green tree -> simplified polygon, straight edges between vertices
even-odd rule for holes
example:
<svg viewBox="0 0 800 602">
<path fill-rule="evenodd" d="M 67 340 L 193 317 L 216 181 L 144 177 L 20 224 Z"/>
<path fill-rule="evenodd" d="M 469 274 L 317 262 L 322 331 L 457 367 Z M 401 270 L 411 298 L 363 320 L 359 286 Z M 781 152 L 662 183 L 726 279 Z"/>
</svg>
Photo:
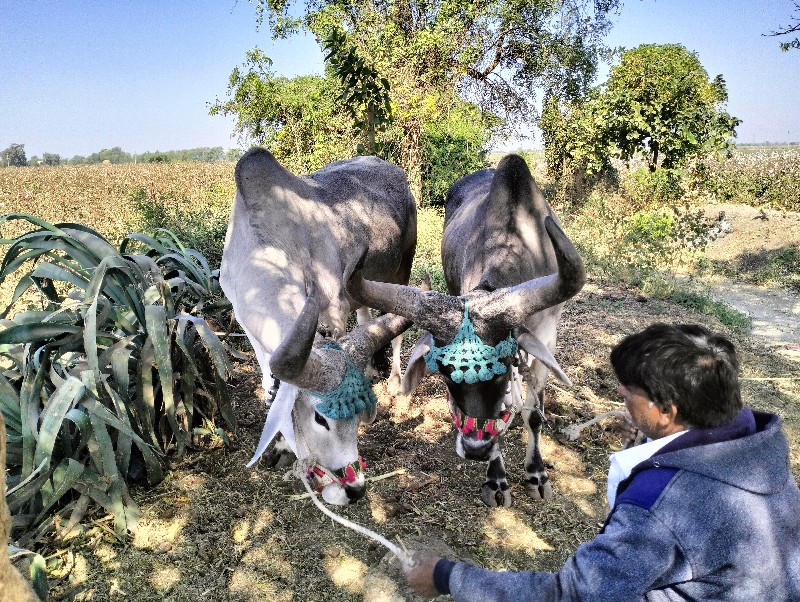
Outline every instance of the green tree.
<svg viewBox="0 0 800 602">
<path fill-rule="evenodd" d="M 545 102 L 541 124 L 544 135 L 547 164 L 551 174 L 563 183 L 585 176 L 595 176 L 608 169 L 613 155 L 628 160 L 640 153 L 646 157 L 650 173 L 661 167 L 670 169 L 682 167 L 688 157 L 708 152 L 726 151 L 740 121 L 723 110 L 728 94 L 721 74 L 710 81 L 696 54 L 679 45 L 645 45 L 622 53 L 620 64 L 613 67 L 606 85 L 591 89 L 585 97 L 565 102 L 553 96 Z"/>
<path fill-rule="evenodd" d="M 641 151 L 646 156 L 650 170 L 654 171 L 659 166 L 670 168 L 680 167 L 687 157 L 710 151 L 726 150 L 741 120 L 728 114 L 722 108 L 729 98 L 722 74 L 710 80 L 697 55 L 678 44 L 658 45 L 649 43 L 623 53 L 620 64 L 612 68 L 608 82 L 599 97 L 601 112 L 605 113 L 610 133 L 623 159 L 628 160 Z"/>
<path fill-rule="evenodd" d="M 366 134 L 367 146 L 359 145 L 359 152 L 365 151 L 374 156 L 380 145 L 376 141 L 376 132 L 384 132 L 392 120 L 392 112 L 387 78 L 380 78 L 375 68 L 359 55 L 356 46 L 347 46 L 346 36 L 343 31 L 334 27 L 322 43 L 326 53 L 325 59 L 330 65 L 341 86 L 341 90 L 338 98 L 344 105 L 346 110 L 352 119 L 357 132 Z"/>
<path fill-rule="evenodd" d="M 107 160 L 113 164 L 128 163 L 133 161 L 132 155 L 124 151 L 119 147 L 114 147 L 110 149 L 104 149 L 98 152 L 93 153 L 86 158 L 86 162 L 90 164 L 101 163 Z"/>
<path fill-rule="evenodd" d="M 351 122 L 336 101 L 342 92 L 335 78 L 328 76 L 304 76 L 291 79 L 277 76 L 272 70 L 272 61 L 261 49 L 255 48 L 247 52 L 247 62 L 241 67 L 236 67 L 229 78 L 228 99 L 224 101 L 218 99 L 211 107 L 210 114 L 233 115 L 237 117 L 236 130 L 242 137 L 269 148 L 282 164 L 296 173 L 308 173 L 336 160 L 351 156 L 355 145 Z"/>
<path fill-rule="evenodd" d="M 4 166 L 14 166 L 21 167 L 27 165 L 27 160 L 24 149 L 24 144 L 13 143 L 1 152 L 0 153 L 0 159 Z"/>
<path fill-rule="evenodd" d="M 402 132 L 399 162 L 406 170 L 413 192 L 420 198 L 423 173 L 425 123 L 437 121 L 465 100 L 500 119 L 506 130 L 535 121 L 537 92 L 548 89 L 558 96 L 573 97 L 580 95 L 592 81 L 602 51 L 601 38 L 610 25 L 607 16 L 617 8 L 619 0 L 557 0 L 551 3 L 532 0 L 495 0 L 488 2 L 466 2 L 455 0 L 432 2 L 352 0 L 344 3 L 338 0 L 254 0 L 259 21 L 267 20 L 274 37 L 285 37 L 304 29 L 312 33 L 322 42 L 333 27 L 344 33 L 347 46 L 356 47 L 358 55 L 369 58 L 379 77 L 388 80 L 395 122 Z"/>
<path fill-rule="evenodd" d="M 61 158 L 59 154 L 51 153 L 43 153 L 42 161 L 45 165 L 52 166 L 56 166 L 61 164 Z"/>
</svg>

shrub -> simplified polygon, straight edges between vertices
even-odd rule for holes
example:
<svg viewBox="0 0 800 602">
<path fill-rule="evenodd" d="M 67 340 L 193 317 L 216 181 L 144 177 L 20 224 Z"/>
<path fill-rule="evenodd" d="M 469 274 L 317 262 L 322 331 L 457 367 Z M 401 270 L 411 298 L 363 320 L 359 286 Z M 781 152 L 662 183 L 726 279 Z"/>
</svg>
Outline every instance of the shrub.
<svg viewBox="0 0 800 602">
<path fill-rule="evenodd" d="M 412 267 L 411 284 L 420 284 L 426 271 L 431 275 L 433 289 L 443 293 L 447 291 L 441 260 L 441 239 L 443 231 L 444 217 L 443 209 L 436 207 L 423 207 L 418 209 L 417 219 L 418 223 L 417 243 L 414 262 Z"/>
<path fill-rule="evenodd" d="M 707 158 L 696 168 L 699 173 L 695 183 L 698 188 L 713 195 L 720 201 L 747 204 L 752 206 L 795 211 L 800 211 L 800 151 L 791 150 L 778 152 L 763 151 L 752 153 L 734 153 L 732 157 L 725 160 Z"/>
<path fill-rule="evenodd" d="M 603 281 L 624 282 L 647 289 L 653 286 L 660 286 L 660 272 L 674 270 L 681 265 L 692 261 L 704 247 L 707 241 L 708 226 L 701 211 L 677 207 L 637 212 L 631 215 L 626 214 L 624 200 L 595 192 L 580 210 L 572 214 L 566 222 L 567 230 L 589 266 L 589 273 Z"/>
<path fill-rule="evenodd" d="M 162 479 L 164 458 L 169 452 L 180 454 L 192 444 L 196 423 L 213 424 L 219 414 L 231 430 L 235 424 L 226 383 L 231 369 L 225 349 L 201 312 L 221 303 L 217 274 L 197 251 L 187 248 L 169 232 L 159 231 L 156 237 L 131 233 L 117 250 L 95 230 L 78 224 L 52 224 L 30 215 L 10 214 L 0 217 L 0 226 L 13 220 L 26 222 L 37 229 L 2 243 L 10 245 L 0 268 L 0 281 L 22 273 L 3 318 L 16 308 L 14 318 L 0 320 L 0 353 L 5 369 L 0 376 L 0 406 L 8 428 L 9 505 L 17 526 L 29 529 L 41 524 L 51 512 L 70 513 L 70 525 L 79 522 L 91 504 L 97 504 L 113 515 L 115 530 L 121 535 L 136 524 L 138 510 L 127 489 L 127 479 L 140 477 L 152 485 Z M 33 292 L 36 303 L 18 307 Z M 125 252 L 137 248 L 139 255 Z"/>
<path fill-rule="evenodd" d="M 682 186 L 682 174 L 677 170 L 662 168 L 650 172 L 645 166 L 633 171 L 622 183 L 622 187 L 631 200 L 632 207 L 638 209 L 649 207 L 659 207 L 672 206 L 684 196 L 684 190 Z"/>
</svg>

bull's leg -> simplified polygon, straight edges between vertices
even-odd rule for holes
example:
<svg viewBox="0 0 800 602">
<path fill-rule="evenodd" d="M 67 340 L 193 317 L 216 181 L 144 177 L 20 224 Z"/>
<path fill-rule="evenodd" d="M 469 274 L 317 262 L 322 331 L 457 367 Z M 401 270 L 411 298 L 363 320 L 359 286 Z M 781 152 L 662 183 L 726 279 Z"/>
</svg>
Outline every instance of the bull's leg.
<svg viewBox="0 0 800 602">
<path fill-rule="evenodd" d="M 528 442 L 526 454 L 524 483 L 526 490 L 530 496 L 537 500 L 549 499 L 553 497 L 553 490 L 540 452 L 540 440 L 544 403 L 544 390 L 533 393 L 535 400 L 533 407 L 527 402 L 522 412 L 522 416 L 528 433 Z M 533 392 L 529 389 L 528 396 L 530 397 Z"/>
<path fill-rule="evenodd" d="M 359 307 L 356 311 L 357 324 L 360 326 L 369 322 L 373 318 L 368 307 Z M 366 376 L 374 381 L 378 379 L 380 375 L 374 364 L 374 358 L 370 358 L 370 359 L 365 367 L 364 372 Z"/>
<path fill-rule="evenodd" d="M 495 441 L 491 454 L 487 470 L 487 477 L 481 488 L 481 499 L 488 507 L 496 507 L 500 505 L 507 507 L 511 506 L 512 500 L 502 453 L 500 446 L 499 441 Z"/>
<path fill-rule="evenodd" d="M 276 438 L 272 446 L 265 453 L 263 457 L 266 465 L 272 468 L 283 469 L 288 468 L 294 464 L 296 456 L 281 433 Z"/>
</svg>

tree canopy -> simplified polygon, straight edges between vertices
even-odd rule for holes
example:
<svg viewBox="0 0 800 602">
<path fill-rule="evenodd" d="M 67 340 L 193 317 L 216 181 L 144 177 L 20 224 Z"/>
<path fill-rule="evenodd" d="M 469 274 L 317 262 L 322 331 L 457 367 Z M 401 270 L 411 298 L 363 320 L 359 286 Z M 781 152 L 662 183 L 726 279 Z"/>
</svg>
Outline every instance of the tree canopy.
<svg viewBox="0 0 800 602">
<path fill-rule="evenodd" d="M 8 147 L 0 152 L 0 160 L 2 160 L 2 164 L 6 166 L 17 166 L 19 167 L 27 165 L 27 160 L 24 148 L 24 144 L 13 143 Z"/>
<path fill-rule="evenodd" d="M 345 45 L 355 48 L 359 56 L 368 57 L 378 76 L 388 83 L 395 126 L 401 130 L 398 162 L 405 168 L 415 195 L 420 198 L 426 124 L 446 119 L 465 102 L 479 109 L 490 135 L 495 132 L 510 133 L 537 121 L 536 98 L 542 90 L 565 99 L 579 96 L 588 88 L 604 50 L 600 40 L 610 26 L 608 15 L 617 8 L 620 0 L 497 0 L 466 2 L 460 0 L 376 2 L 372 0 L 254 0 L 259 21 L 267 21 L 274 37 L 286 37 L 301 30 L 311 31 L 321 43 L 335 31 Z"/>
<path fill-rule="evenodd" d="M 725 81 L 720 74 L 710 81 L 696 54 L 677 44 L 658 45 L 648 44 L 623 52 L 619 65 L 613 66 L 607 83 L 590 91 L 586 98 L 566 104 L 553 100 L 546 106 L 543 124 L 549 168 L 557 173 L 563 171 L 565 162 L 588 173 L 597 173 L 607 166 L 610 157 L 615 155 L 627 161 L 639 153 L 645 157 L 651 172 L 659 167 L 674 168 L 682 166 L 687 158 L 704 152 L 726 150 L 740 121 L 723 110 L 727 97 Z"/>
</svg>

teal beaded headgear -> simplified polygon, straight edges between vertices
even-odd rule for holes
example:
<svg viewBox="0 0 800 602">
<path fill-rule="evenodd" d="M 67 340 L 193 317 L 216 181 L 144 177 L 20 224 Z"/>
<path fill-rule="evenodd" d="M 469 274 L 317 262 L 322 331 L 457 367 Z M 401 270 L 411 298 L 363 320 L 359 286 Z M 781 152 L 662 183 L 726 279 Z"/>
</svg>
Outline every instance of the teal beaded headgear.
<svg viewBox="0 0 800 602">
<path fill-rule="evenodd" d="M 439 363 L 443 366 L 452 365 L 454 369 L 449 378 L 456 383 L 464 382 L 468 384 L 491 380 L 494 376 L 504 374 L 507 370 L 507 366 L 500 360 L 515 354 L 518 349 L 518 343 L 511 334 L 495 346 L 485 345 L 475 332 L 474 327 L 468 315 L 468 301 L 465 301 L 464 317 L 456 335 L 451 343 L 443 347 L 432 346 L 429 352 L 423 356 L 427 367 L 431 372 L 439 371 Z"/>
<path fill-rule="evenodd" d="M 314 406 L 317 411 L 327 417 L 336 420 L 351 419 L 362 412 L 367 411 L 371 412 L 377 403 L 377 399 L 371 387 L 371 383 L 357 367 L 346 352 L 344 352 L 346 366 L 345 375 L 337 388 L 327 393 L 312 392 L 323 401 Z M 341 347 L 334 343 L 324 343 L 321 348 L 331 348 L 343 351 Z"/>
</svg>

